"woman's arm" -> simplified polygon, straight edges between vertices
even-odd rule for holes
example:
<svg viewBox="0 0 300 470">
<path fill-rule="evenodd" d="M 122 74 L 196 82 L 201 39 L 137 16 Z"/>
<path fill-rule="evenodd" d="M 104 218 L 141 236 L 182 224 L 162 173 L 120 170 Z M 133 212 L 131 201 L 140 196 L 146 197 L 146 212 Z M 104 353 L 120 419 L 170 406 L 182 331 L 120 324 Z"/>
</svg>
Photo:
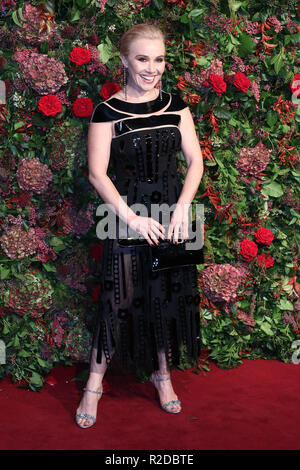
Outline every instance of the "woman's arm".
<svg viewBox="0 0 300 470">
<path fill-rule="evenodd" d="M 95 188 L 105 203 L 110 205 L 118 216 L 130 227 L 137 232 L 142 234 L 150 245 L 153 245 L 152 238 L 157 245 L 158 243 L 158 238 L 164 236 L 165 229 L 157 220 L 147 217 L 137 216 L 133 210 L 127 205 L 117 190 L 115 186 L 107 174 L 107 169 L 109 164 L 111 143 L 112 139 L 112 122 L 91 122 L 89 128 L 88 144 L 89 181 Z"/>
<path fill-rule="evenodd" d="M 203 173 L 203 159 L 201 150 L 194 124 L 192 115 L 188 107 L 187 107 L 180 111 L 181 119 L 179 126 L 182 138 L 181 148 L 187 163 L 187 171 L 183 187 L 177 202 L 176 207 L 172 215 L 167 237 L 172 239 L 172 233 L 175 242 L 177 242 L 179 237 L 179 230 L 181 233 L 181 239 L 188 239 L 188 216 L 191 204 L 198 189 Z M 202 233 L 204 238 L 204 229 L 202 225 Z"/>
<path fill-rule="evenodd" d="M 109 164 L 112 135 L 112 122 L 92 122 L 89 127 L 88 138 L 88 154 L 89 176 L 89 181 L 95 188 L 105 203 L 110 205 L 114 208 L 117 215 L 127 224 L 136 215 L 125 202 L 107 174 L 107 169 Z"/>
<path fill-rule="evenodd" d="M 189 108 L 184 108 L 181 112 L 181 121 L 179 127 L 182 137 L 182 143 L 181 148 L 187 163 L 187 171 L 184 184 L 180 196 L 178 200 L 178 204 L 191 204 L 197 191 L 203 175 L 203 159 L 201 150 L 194 124 L 192 115 Z"/>
</svg>

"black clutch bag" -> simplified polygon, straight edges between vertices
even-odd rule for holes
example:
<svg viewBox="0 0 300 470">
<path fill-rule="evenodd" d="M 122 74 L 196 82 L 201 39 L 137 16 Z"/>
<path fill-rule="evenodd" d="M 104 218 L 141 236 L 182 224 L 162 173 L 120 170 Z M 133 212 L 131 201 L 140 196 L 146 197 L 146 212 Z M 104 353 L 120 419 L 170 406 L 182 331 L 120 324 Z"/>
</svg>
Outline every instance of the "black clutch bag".
<svg viewBox="0 0 300 470">
<path fill-rule="evenodd" d="M 151 266 L 152 271 L 157 271 L 195 264 L 204 264 L 202 231 L 200 219 L 192 221 L 189 230 L 189 238 L 183 242 L 179 239 L 177 244 L 170 240 L 160 239 L 159 245 L 149 245 L 146 239 L 142 238 L 126 238 L 118 239 L 118 245 L 124 247 L 147 246 L 150 248 Z M 193 233 L 191 235 L 191 229 Z"/>
</svg>

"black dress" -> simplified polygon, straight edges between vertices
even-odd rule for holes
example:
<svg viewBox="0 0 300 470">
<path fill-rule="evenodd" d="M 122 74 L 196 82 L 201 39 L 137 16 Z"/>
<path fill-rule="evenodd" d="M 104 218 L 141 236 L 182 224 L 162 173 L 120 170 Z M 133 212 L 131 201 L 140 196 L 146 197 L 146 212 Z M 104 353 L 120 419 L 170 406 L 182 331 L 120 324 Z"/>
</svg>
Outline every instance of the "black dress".
<svg viewBox="0 0 300 470">
<path fill-rule="evenodd" d="M 154 273 L 150 270 L 149 259 L 150 246 L 129 247 L 125 248 L 119 246 L 116 239 L 106 238 L 103 243 L 102 266 L 100 283 L 99 314 L 93 336 L 93 347 L 98 349 L 97 362 L 101 363 L 102 348 L 109 366 L 115 357 L 122 369 L 134 373 L 143 371 L 148 374 L 159 368 L 157 352 L 164 350 L 168 367 L 172 369 L 180 363 L 182 358 L 189 359 L 191 363 L 196 364 L 199 357 L 201 345 L 199 304 L 200 298 L 197 287 L 198 274 L 196 265 L 170 269 Z M 162 99 L 158 96 L 155 100 L 141 103 L 131 103 L 112 97 L 96 105 L 90 122 L 104 122 L 113 121 L 114 134 L 112 139 L 109 168 L 113 171 L 111 178 L 121 196 L 126 196 L 128 206 L 137 203 L 141 203 L 149 208 L 152 203 L 172 205 L 177 202 L 183 185 L 178 172 L 176 154 L 181 148 L 181 133 L 178 126 L 182 117 L 176 112 L 188 106 L 177 94 L 162 92 Z"/>
</svg>

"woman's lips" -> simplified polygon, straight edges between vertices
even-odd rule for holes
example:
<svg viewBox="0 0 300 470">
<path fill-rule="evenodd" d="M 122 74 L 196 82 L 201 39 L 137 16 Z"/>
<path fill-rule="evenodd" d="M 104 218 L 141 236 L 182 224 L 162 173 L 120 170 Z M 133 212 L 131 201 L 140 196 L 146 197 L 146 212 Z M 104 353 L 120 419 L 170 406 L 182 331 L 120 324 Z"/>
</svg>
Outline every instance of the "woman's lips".
<svg viewBox="0 0 300 470">
<path fill-rule="evenodd" d="M 155 76 L 140 75 L 141 79 L 142 78 L 144 82 L 149 83 L 153 83 L 155 79 Z M 148 77 L 146 78 L 143 77 Z M 147 79 L 148 78 L 150 79 Z"/>
</svg>

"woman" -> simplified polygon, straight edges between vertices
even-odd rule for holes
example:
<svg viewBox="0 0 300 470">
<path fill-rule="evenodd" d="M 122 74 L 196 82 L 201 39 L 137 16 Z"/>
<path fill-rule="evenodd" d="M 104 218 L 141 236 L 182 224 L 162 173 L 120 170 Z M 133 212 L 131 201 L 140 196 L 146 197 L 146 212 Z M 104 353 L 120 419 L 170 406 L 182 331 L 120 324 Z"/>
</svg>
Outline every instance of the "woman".
<svg viewBox="0 0 300 470">
<path fill-rule="evenodd" d="M 146 239 L 149 246 L 121 247 L 113 237 L 104 239 L 102 263 L 102 273 L 99 306 L 99 317 L 91 351 L 90 373 L 83 397 L 76 412 L 76 422 L 81 427 L 91 427 L 96 421 L 97 406 L 102 394 L 102 381 L 107 368 L 115 356 L 123 368 L 132 372 L 141 371 L 147 372 L 157 391 L 162 410 L 172 413 L 180 413 L 181 405 L 171 383 L 170 370 L 180 362 L 182 348 L 190 359 L 197 361 L 200 350 L 199 294 L 197 288 L 197 271 L 195 265 L 169 269 L 154 274 L 149 267 L 149 254 L 150 246 L 167 237 L 177 243 L 179 235 L 186 240 L 188 221 L 187 211 L 198 189 L 203 171 L 202 156 L 191 113 L 187 105 L 178 95 L 164 92 L 161 88 L 161 81 L 165 68 L 165 39 L 161 30 L 153 25 L 137 24 L 122 35 L 120 47 L 120 54 L 124 69 L 124 87 L 108 99 L 95 107 L 90 123 L 88 142 L 89 164 L 89 180 L 105 203 L 113 207 L 117 218 Z M 167 231 L 160 221 L 153 217 L 138 215 L 130 208 L 135 203 L 142 203 L 149 211 L 152 204 L 176 204 Z M 182 149 L 188 168 L 184 185 L 181 181 L 176 162 L 176 152 Z M 112 180 L 107 176 L 108 164 L 112 164 L 115 174 Z"/>
</svg>

